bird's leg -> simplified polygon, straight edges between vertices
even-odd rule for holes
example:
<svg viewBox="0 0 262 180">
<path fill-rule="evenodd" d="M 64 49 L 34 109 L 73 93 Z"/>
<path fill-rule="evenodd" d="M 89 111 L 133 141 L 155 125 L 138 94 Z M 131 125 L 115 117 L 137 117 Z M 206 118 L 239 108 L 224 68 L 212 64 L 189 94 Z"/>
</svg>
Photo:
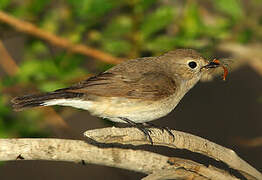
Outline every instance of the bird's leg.
<svg viewBox="0 0 262 180">
<path fill-rule="evenodd" d="M 169 135 L 173 137 L 173 142 L 175 140 L 175 136 L 174 135 L 171 131 L 170 128 L 166 127 L 159 126 L 149 122 L 143 123 L 145 126 L 150 127 L 157 128 L 163 131 L 162 132 L 166 131 L 165 130 L 169 133 Z"/>
<path fill-rule="evenodd" d="M 153 143 L 152 139 L 150 135 L 151 131 L 147 128 L 141 123 L 136 123 L 132 121 L 127 118 L 121 117 L 118 118 L 124 121 L 130 125 L 138 129 L 143 132 L 146 137 L 147 138 L 148 138 L 151 144 L 152 146 L 153 144 Z"/>
</svg>

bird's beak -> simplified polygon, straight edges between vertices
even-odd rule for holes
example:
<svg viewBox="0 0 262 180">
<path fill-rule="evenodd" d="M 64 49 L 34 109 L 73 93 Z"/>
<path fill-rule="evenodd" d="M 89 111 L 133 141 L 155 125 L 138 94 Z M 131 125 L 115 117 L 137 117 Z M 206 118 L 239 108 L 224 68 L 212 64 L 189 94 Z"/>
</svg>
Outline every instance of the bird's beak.
<svg viewBox="0 0 262 180">
<path fill-rule="evenodd" d="M 228 76 L 228 71 L 227 67 L 226 67 L 222 64 L 221 63 L 218 59 L 213 59 L 215 60 L 208 62 L 210 63 L 206 65 L 202 67 L 201 66 L 201 70 L 204 68 L 208 70 L 209 69 L 213 68 L 222 67 L 224 71 L 223 80 L 226 80 L 227 74 Z"/>
<path fill-rule="evenodd" d="M 221 66 L 218 62 L 210 61 L 209 64 L 206 65 L 201 68 L 201 69 L 206 68 L 204 69 L 216 68 Z"/>
</svg>

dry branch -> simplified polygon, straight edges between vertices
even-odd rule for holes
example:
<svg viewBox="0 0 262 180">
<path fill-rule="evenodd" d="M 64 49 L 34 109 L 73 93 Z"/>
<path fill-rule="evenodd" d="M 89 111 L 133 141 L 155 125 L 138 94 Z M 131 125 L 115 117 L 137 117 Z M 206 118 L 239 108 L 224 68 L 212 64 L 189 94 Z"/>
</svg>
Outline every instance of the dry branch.
<svg viewBox="0 0 262 180">
<path fill-rule="evenodd" d="M 87 56 L 89 56 L 107 63 L 116 64 L 122 62 L 122 58 L 113 57 L 113 56 L 109 54 L 93 48 L 87 46 L 82 44 L 74 44 L 66 39 L 61 37 L 59 37 L 49 32 L 43 30 L 39 28 L 32 24 L 32 23 L 20 20 L 14 17 L 9 15 L 2 11 L 0 11 L 0 21 L 9 25 L 20 31 L 30 35 L 35 36 L 40 39 L 42 39 L 52 44 L 66 49 L 69 51 Z"/>
<path fill-rule="evenodd" d="M 63 161 L 81 163 L 88 163 L 108 166 L 131 170 L 148 174 L 153 174 L 144 179 L 157 179 L 182 177 L 183 178 L 193 177 L 200 180 L 204 179 L 225 180 L 223 179 L 234 180 L 238 179 L 225 172 L 212 167 L 208 167 L 192 161 L 179 158 L 169 158 L 169 157 L 147 151 L 117 148 L 100 148 L 96 146 L 88 144 L 83 141 L 75 140 L 51 139 L 32 139 L 29 138 L 25 139 L 0 139 L 0 161 L 25 160 L 40 160 Z"/>
<path fill-rule="evenodd" d="M 249 179 L 262 179 L 262 174 L 243 160 L 232 150 L 221 146 L 200 137 L 196 136 L 186 133 L 173 130 L 172 131 L 175 137 L 175 142 L 173 139 L 167 132 L 163 132 L 158 129 L 151 129 L 153 133 L 151 135 L 154 145 L 166 146 L 172 148 L 186 149 L 195 152 L 203 154 L 216 160 L 221 161 L 225 163 L 230 167 L 234 169 L 239 171 L 242 175 Z M 85 136 L 86 136 L 98 142 L 103 143 L 114 143 L 129 144 L 136 145 L 149 144 L 149 141 L 147 141 L 142 133 L 136 129 L 132 128 L 117 128 L 113 127 L 111 128 L 107 128 L 91 130 L 85 132 Z"/>
<path fill-rule="evenodd" d="M 4 46 L 3 42 L 0 39 L 0 64 L 6 73 L 11 76 L 15 75 L 19 69 L 19 68 L 16 63 L 10 55 L 7 50 Z"/>
</svg>

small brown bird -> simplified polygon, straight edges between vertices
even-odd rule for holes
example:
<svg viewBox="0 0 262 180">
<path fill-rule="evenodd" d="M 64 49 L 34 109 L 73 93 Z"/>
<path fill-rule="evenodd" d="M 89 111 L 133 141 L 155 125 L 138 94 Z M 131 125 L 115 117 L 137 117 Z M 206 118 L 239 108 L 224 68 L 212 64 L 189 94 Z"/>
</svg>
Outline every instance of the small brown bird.
<svg viewBox="0 0 262 180">
<path fill-rule="evenodd" d="M 108 119 L 115 122 L 125 122 L 137 127 L 147 136 L 152 144 L 152 140 L 147 129 L 140 124 L 145 123 L 163 117 L 172 111 L 176 106 L 184 95 L 198 82 L 203 74 L 208 72 L 209 68 L 215 68 L 221 66 L 217 63 L 212 61 L 210 62 L 204 59 L 199 53 L 194 50 L 188 49 L 178 49 L 156 57 L 148 57 L 135 59 L 123 62 L 106 71 L 70 87 L 56 90 L 56 91 L 35 95 L 28 95 L 16 98 L 12 100 L 14 109 L 17 110 L 39 106 L 50 106 L 55 105 L 68 106 L 88 110 L 92 115 Z"/>
</svg>

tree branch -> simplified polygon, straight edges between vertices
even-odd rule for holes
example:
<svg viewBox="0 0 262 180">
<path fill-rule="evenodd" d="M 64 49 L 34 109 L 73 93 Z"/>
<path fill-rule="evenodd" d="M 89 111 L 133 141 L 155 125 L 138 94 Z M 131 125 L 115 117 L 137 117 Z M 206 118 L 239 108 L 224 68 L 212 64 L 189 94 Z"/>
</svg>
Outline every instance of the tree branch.
<svg viewBox="0 0 262 180">
<path fill-rule="evenodd" d="M 172 158 L 147 151 L 127 149 L 117 148 L 103 148 L 88 144 L 83 141 L 75 140 L 54 139 L 44 138 L 46 139 L 29 138 L 25 139 L 0 139 L 0 161 L 21 160 L 41 160 L 62 161 L 82 163 L 88 163 L 108 166 L 131 170 L 148 174 L 153 174 L 144 179 L 157 179 L 183 177 L 194 177 L 197 179 L 204 179 L 225 180 L 223 179 L 234 180 L 238 179 L 226 172 L 212 167 L 208 167 L 192 161 L 179 158 Z"/>
<path fill-rule="evenodd" d="M 23 21 L 9 15 L 2 11 L 0 11 L 0 21 L 9 25 L 13 27 L 19 31 L 23 32 L 44 40 L 52 44 L 66 49 L 72 52 L 81 54 L 87 56 L 89 56 L 102 61 L 107 62 L 105 63 L 117 64 L 123 61 L 123 59 L 115 57 L 109 54 L 93 48 L 87 46 L 82 44 L 74 44 L 67 40 L 67 39 L 59 37 L 49 32 L 43 30 L 37 27 L 29 22 Z"/>
<path fill-rule="evenodd" d="M 185 179 L 190 177 L 197 179 L 226 179 L 233 180 L 238 179 L 225 171 L 211 166 L 207 167 L 201 164 L 192 161 L 174 157 L 170 157 L 146 151 L 140 150 L 129 149 L 123 144 L 141 145 L 149 143 L 141 132 L 134 128 L 105 128 L 86 131 L 85 135 L 101 143 L 111 143 L 107 144 L 93 145 L 77 140 L 49 139 L 48 138 L 42 139 L 0 139 L 0 161 L 21 160 L 42 160 L 63 161 L 88 163 L 115 167 L 144 173 L 151 174 L 143 179 L 163 179 L 180 178 Z M 158 129 L 152 128 L 152 134 L 151 135 L 155 145 L 168 146 L 166 147 L 185 149 L 203 154 L 226 163 L 232 168 L 239 171 L 244 176 L 248 179 L 261 179 L 262 175 L 256 170 L 243 160 L 238 157 L 232 150 L 223 147 L 199 137 L 178 131 L 172 131 L 175 136 L 175 142 L 169 134 Z M 115 142 L 120 147 L 113 147 Z"/>
<path fill-rule="evenodd" d="M 0 60 L 0 66 L 2 66 L 2 67 L 7 74 L 11 76 L 15 75 L 19 69 L 19 68 L 16 63 L 10 55 L 4 45 L 2 41 L 0 39 L 0 55 L 1 53 Z"/>
<path fill-rule="evenodd" d="M 239 157 L 233 150 L 226 148 L 214 143 L 200 137 L 196 136 L 186 133 L 173 130 L 172 131 L 175 137 L 175 142 L 173 139 L 166 131 L 164 132 L 158 129 L 152 128 L 154 129 L 149 129 L 153 132 L 151 135 L 154 145 L 166 146 L 172 148 L 185 149 L 205 155 L 214 159 L 226 163 L 230 167 L 234 169 L 239 171 L 242 175 L 249 179 L 262 179 L 262 174 Z M 111 128 L 107 128 L 91 130 L 84 132 L 85 136 L 94 140 L 101 143 L 116 143 L 137 145 L 150 144 L 150 143 L 139 130 L 132 128 L 117 128 L 113 127 Z"/>
</svg>

